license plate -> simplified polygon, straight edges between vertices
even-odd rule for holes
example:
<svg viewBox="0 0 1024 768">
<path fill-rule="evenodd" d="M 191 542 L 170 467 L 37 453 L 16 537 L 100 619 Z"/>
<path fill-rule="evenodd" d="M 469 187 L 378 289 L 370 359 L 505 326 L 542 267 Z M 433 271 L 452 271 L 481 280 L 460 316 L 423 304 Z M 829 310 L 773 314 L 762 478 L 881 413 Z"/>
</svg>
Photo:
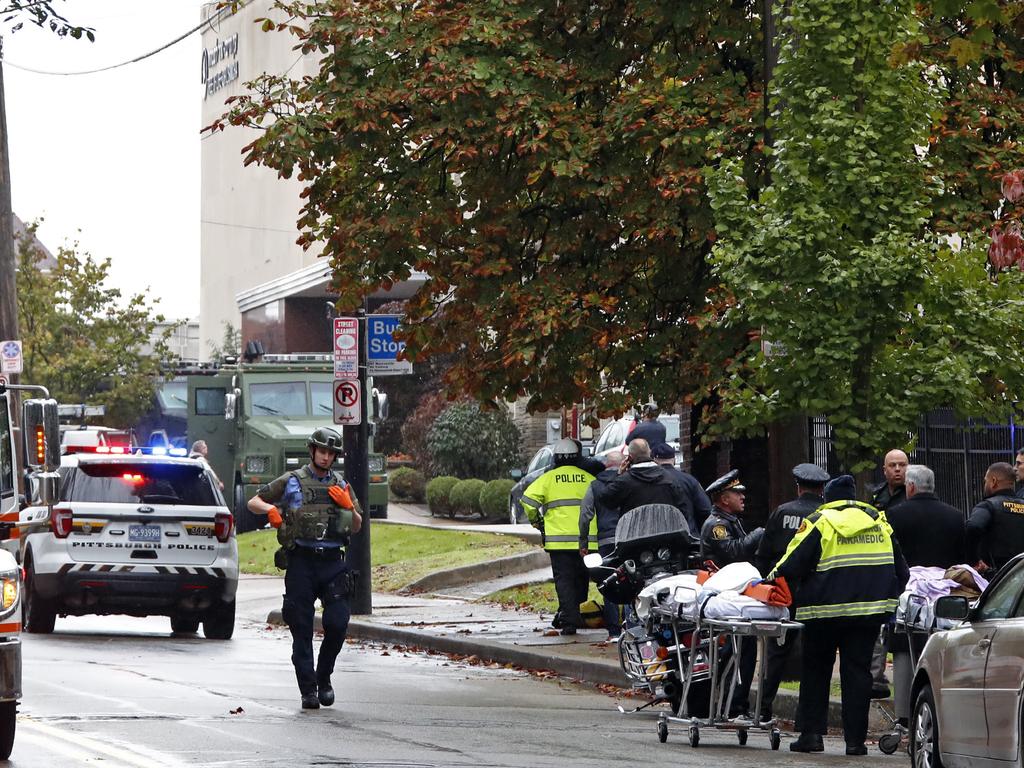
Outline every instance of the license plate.
<svg viewBox="0 0 1024 768">
<path fill-rule="evenodd" d="M 159 542 L 161 539 L 161 530 L 160 526 L 154 525 L 129 525 L 129 540 L 137 542 Z"/>
</svg>

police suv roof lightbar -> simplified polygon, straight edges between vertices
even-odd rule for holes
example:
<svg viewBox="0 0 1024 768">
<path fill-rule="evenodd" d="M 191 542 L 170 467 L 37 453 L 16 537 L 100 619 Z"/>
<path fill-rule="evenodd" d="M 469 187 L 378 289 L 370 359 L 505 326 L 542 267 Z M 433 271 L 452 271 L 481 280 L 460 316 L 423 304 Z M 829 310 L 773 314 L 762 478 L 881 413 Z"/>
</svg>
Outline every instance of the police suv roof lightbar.
<svg viewBox="0 0 1024 768">
<path fill-rule="evenodd" d="M 299 353 L 295 354 L 264 354 L 261 358 L 261 362 L 266 363 L 314 362 L 330 362 L 334 359 L 330 354 L 322 353 Z"/>
</svg>

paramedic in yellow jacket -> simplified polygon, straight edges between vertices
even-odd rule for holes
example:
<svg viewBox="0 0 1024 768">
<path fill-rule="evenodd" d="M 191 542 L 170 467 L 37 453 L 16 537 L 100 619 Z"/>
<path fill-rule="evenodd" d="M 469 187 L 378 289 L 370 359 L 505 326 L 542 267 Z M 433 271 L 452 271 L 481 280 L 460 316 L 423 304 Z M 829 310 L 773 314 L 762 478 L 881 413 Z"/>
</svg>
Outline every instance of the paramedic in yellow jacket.
<svg viewBox="0 0 1024 768">
<path fill-rule="evenodd" d="M 555 443 L 553 450 L 555 465 L 527 487 L 521 501 L 532 525 L 541 531 L 544 548 L 549 552 L 559 608 L 552 624 L 564 635 L 573 635 L 581 625 L 580 604 L 588 598 L 589 577 L 580 552 L 579 518 L 581 501 L 594 478 L 594 474 L 579 467 L 583 462 L 579 446 L 573 439 L 563 438 Z M 597 550 L 596 518 L 590 522 L 590 549 Z"/>
<path fill-rule="evenodd" d="M 881 625 L 891 617 L 910 573 L 884 513 L 871 505 L 854 500 L 857 491 L 852 475 L 841 475 L 825 485 L 825 504 L 806 517 L 769 578 L 780 576 L 798 586 L 795 594 L 796 620 L 804 623 L 802 642 L 802 668 L 796 722 L 799 738 L 790 744 L 791 752 L 822 752 L 826 726 L 830 684 L 837 649 L 839 653 L 843 727 L 847 755 L 866 755 L 865 741 L 872 684 L 871 662 L 874 645 Z"/>
</svg>

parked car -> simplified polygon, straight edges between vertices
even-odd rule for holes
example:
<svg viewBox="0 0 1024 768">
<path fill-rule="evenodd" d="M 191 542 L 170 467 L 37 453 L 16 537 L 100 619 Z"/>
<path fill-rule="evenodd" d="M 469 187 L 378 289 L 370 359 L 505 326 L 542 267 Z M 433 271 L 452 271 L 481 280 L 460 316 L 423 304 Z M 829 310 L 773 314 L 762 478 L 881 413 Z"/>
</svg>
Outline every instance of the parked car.
<svg viewBox="0 0 1024 768">
<path fill-rule="evenodd" d="M 940 597 L 935 603 L 936 618 L 962 621 L 953 628 L 936 632 L 928 639 L 918 664 L 911 693 L 910 754 L 914 768 L 935 768 L 979 765 L 1024 766 L 1022 723 L 1024 716 L 1024 554 L 1009 562 L 993 579 L 973 608 L 965 597 L 954 596 Z"/>
<path fill-rule="evenodd" d="M 636 423 L 634 416 L 626 416 L 610 423 L 603 429 L 595 445 L 593 454 L 595 458 L 603 460 L 606 455 L 614 451 L 626 452 L 626 438 Z M 680 432 L 679 416 L 675 414 L 661 414 L 658 419 L 666 428 L 666 440 L 676 451 L 676 465 L 683 463 L 679 448 Z"/>
<path fill-rule="evenodd" d="M 525 470 L 513 470 L 510 476 L 517 481 L 511 490 L 509 496 L 509 519 L 511 524 L 518 524 L 530 522 L 521 504 L 521 499 L 527 487 L 535 480 L 554 465 L 554 458 L 552 448 L 553 444 L 548 444 L 537 451 L 532 458 Z"/>
<path fill-rule="evenodd" d="M 50 516 L 46 507 L 30 506 L 21 512 L 21 522 L 29 526 L 21 538 L 9 542 L 20 546 L 25 575 L 24 618 L 28 633 L 51 633 L 58 615 L 113 614 L 169 616 L 172 632 L 195 632 L 201 622 L 206 638 L 229 639 L 233 634 L 239 566 L 233 518 L 206 463 L 195 459 L 112 453 L 108 452 L 78 452 L 62 456 L 59 500 Z"/>
</svg>

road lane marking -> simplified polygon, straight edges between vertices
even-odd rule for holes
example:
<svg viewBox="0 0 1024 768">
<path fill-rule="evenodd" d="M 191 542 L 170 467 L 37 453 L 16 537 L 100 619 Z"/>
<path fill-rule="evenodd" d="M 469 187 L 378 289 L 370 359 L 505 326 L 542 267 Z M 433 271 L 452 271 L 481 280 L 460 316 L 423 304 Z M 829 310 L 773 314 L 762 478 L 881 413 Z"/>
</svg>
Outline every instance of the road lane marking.
<svg viewBox="0 0 1024 768">
<path fill-rule="evenodd" d="M 67 730 L 47 725 L 23 715 L 18 717 L 18 735 L 15 743 L 22 738 L 44 745 L 48 749 L 87 763 L 93 763 L 98 758 L 106 758 L 119 761 L 118 765 L 129 766 L 133 768 L 181 768 L 185 763 L 170 757 L 131 751 L 138 748 L 127 745 L 118 746 Z M 104 761 L 104 765 L 114 767 L 109 763 Z M 152 751 L 145 747 L 147 753 Z"/>
</svg>

